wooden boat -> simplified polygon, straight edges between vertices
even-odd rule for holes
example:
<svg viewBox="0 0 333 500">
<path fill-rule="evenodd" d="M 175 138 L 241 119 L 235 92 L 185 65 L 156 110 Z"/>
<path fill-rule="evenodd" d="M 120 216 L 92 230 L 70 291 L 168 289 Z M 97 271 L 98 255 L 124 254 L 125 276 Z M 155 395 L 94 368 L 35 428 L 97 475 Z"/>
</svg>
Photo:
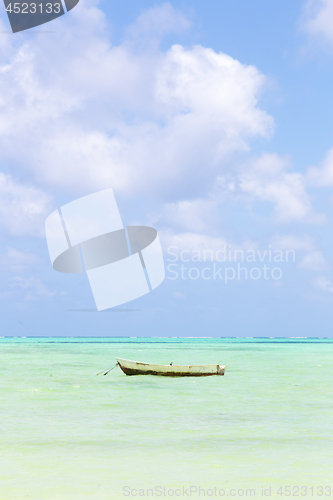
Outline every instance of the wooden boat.
<svg viewBox="0 0 333 500">
<path fill-rule="evenodd" d="M 196 365 L 180 366 L 169 364 L 171 365 L 162 365 L 146 363 L 116 358 L 119 366 L 126 375 L 154 375 L 176 377 L 181 377 L 192 376 L 197 377 L 201 376 L 224 375 L 225 370 L 225 366 L 221 366 L 217 364 L 207 365 Z"/>
</svg>

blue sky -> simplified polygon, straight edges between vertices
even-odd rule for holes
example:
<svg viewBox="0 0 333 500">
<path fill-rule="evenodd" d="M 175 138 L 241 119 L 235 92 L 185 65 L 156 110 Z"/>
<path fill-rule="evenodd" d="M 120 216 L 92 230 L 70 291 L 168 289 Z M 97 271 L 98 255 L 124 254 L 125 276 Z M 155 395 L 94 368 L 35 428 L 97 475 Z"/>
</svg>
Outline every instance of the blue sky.
<svg viewBox="0 0 333 500">
<path fill-rule="evenodd" d="M 331 336 L 333 285 L 331 235 L 332 231 L 333 141 L 332 127 L 333 47 L 333 3 L 328 0 L 298 1 L 227 1 L 154 3 L 140 0 L 120 2 L 82 0 L 74 10 L 43 28 L 55 32 L 8 34 L 9 25 L 4 8 L 0 12 L 0 292 L 2 320 L 1 335 L 256 336 Z M 95 308 L 86 276 L 56 274 L 50 265 L 44 232 L 45 218 L 58 206 L 84 195 L 112 186 L 124 223 L 150 225 L 159 230 L 167 267 L 166 280 L 154 292 L 123 306 L 123 310 L 100 313 L 70 311 Z M 224 248 L 242 251 L 245 261 L 249 251 L 256 251 L 256 262 L 244 262 L 249 275 L 253 267 L 261 270 L 260 278 L 237 279 L 237 262 L 219 262 L 218 252 Z M 295 252 L 295 262 L 268 262 L 269 251 L 284 254 L 288 249 Z M 261 267 L 280 268 L 281 279 L 265 279 Z M 225 268 L 235 269 L 236 279 L 225 280 Z M 181 255 L 186 258 L 200 255 L 201 262 L 181 262 Z M 170 248 L 179 256 L 176 264 L 171 262 Z M 180 265 L 186 266 L 185 279 L 180 278 Z M 222 274 L 212 279 L 218 266 Z M 190 267 L 195 278 L 187 277 Z"/>
</svg>

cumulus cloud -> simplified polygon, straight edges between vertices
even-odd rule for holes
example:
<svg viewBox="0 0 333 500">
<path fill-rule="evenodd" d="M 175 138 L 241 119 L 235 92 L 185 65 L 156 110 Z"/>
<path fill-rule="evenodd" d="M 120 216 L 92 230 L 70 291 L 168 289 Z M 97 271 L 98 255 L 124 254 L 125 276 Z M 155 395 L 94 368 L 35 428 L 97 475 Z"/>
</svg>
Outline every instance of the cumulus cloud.
<svg viewBox="0 0 333 500">
<path fill-rule="evenodd" d="M 24 300 L 29 301 L 38 299 L 43 298 L 49 299 L 55 296 L 57 292 L 53 290 L 48 289 L 39 278 L 34 277 L 26 278 L 17 276 L 9 279 L 9 285 L 10 289 L 15 290 L 19 290 L 23 292 L 24 296 Z"/>
<path fill-rule="evenodd" d="M 312 166 L 308 170 L 306 179 L 308 184 L 311 185 L 320 187 L 329 186 L 333 186 L 333 148 L 331 148 L 326 155 L 325 159 L 320 166 L 316 167 Z"/>
<path fill-rule="evenodd" d="M 206 236 L 202 234 L 191 232 L 172 234 L 162 231 L 160 233 L 161 240 L 165 248 L 171 247 L 175 247 L 179 251 L 186 250 L 190 252 L 197 251 L 203 252 L 206 251 L 213 251 L 214 253 L 224 248 L 227 243 L 226 239 L 222 238 L 223 237 Z"/>
<path fill-rule="evenodd" d="M 273 119 L 258 106 L 258 99 L 266 78 L 253 66 L 247 66 L 225 54 L 200 46 L 189 48 L 174 44 L 169 50 L 163 51 L 155 44 L 140 44 L 143 34 L 155 42 L 159 25 L 162 34 L 187 29 L 190 21 L 168 4 L 154 7 L 141 15 L 120 44 L 111 46 L 102 11 L 84 2 L 57 25 L 57 32 L 52 37 L 20 39 L 0 61 L 0 146 L 3 158 L 19 169 L 26 169 L 39 183 L 77 194 L 83 194 L 109 186 L 125 196 L 148 194 L 166 200 L 197 196 L 207 189 L 235 152 L 248 150 L 251 139 L 258 137 L 269 137 L 273 129 Z"/>
<path fill-rule="evenodd" d="M 333 44 L 333 4 L 331 0 L 308 0 L 304 5 L 302 11 L 301 21 L 300 23 L 303 30 L 312 38 L 330 45 L 332 48 Z"/>
<path fill-rule="evenodd" d="M 14 181 L 10 176 L 0 172 L 0 227 L 10 234 L 16 236 L 42 236 L 44 229 L 44 221 L 46 216 L 51 209 L 52 205 L 52 201 L 49 196 L 39 189 L 28 185 L 24 185 Z"/>
<path fill-rule="evenodd" d="M 103 12 L 87 0 L 58 22 L 56 33 L 44 38 L 4 37 L 0 41 L 7 49 L 0 52 L 0 146 L 3 161 L 8 160 L 22 178 L 22 172 L 49 191 L 79 196 L 108 187 L 113 187 L 117 197 L 136 198 L 146 196 L 156 202 L 159 215 L 157 222 L 169 239 L 181 238 L 188 245 L 202 245 L 205 238 L 207 248 L 220 248 L 226 240 L 216 234 L 219 229 L 220 205 L 223 200 L 221 193 L 211 196 L 217 179 L 228 178 L 228 192 L 236 198 L 265 201 L 274 205 L 277 222 L 318 222 L 321 218 L 314 213 L 300 173 L 291 171 L 287 160 L 274 154 L 265 154 L 247 163 L 241 170 L 235 167 L 235 154 L 249 152 L 252 140 L 261 137 L 270 138 L 274 128 L 273 119 L 257 104 L 266 79 L 256 67 L 243 64 L 227 55 L 199 45 L 188 48 L 176 44 L 163 51 L 158 43 L 163 35 L 189 29 L 190 22 L 183 13 L 168 4 L 158 5 L 141 14 L 135 23 L 126 30 L 123 41 L 112 46 Z M 13 192 L 6 198 L 22 200 L 13 211 L 10 201 L 0 203 L 0 213 L 7 214 L 6 228 L 14 234 L 35 234 L 40 232 L 51 199 L 39 189 L 21 186 L 26 195 Z M 34 199 L 34 216 L 28 208 L 27 199 Z M 5 176 L 7 188 L 14 181 Z"/>
<path fill-rule="evenodd" d="M 323 276 L 319 276 L 313 281 L 313 285 L 318 288 L 330 293 L 333 293 L 333 283 L 328 280 L 324 277 Z"/>
<path fill-rule="evenodd" d="M 319 223 L 324 221 L 323 216 L 314 213 L 310 199 L 305 189 L 304 178 L 302 174 L 298 172 L 290 172 L 289 162 L 285 159 L 276 154 L 264 153 L 262 156 L 254 160 L 251 167 L 246 167 L 245 171 L 240 175 L 240 189 L 254 198 L 263 201 L 271 202 L 275 208 L 275 214 L 277 222 L 289 222 L 294 221 Z"/>
<path fill-rule="evenodd" d="M 138 17 L 135 23 L 127 28 L 126 33 L 126 39 L 130 42 L 132 39 L 136 44 L 141 42 L 143 38 L 148 37 L 149 44 L 151 45 L 152 39 L 159 41 L 164 35 L 173 32 L 181 32 L 190 28 L 191 24 L 190 20 L 178 9 L 173 8 L 170 3 L 164 3 L 164 4 L 148 9 Z"/>
<path fill-rule="evenodd" d="M 301 268 L 316 271 L 326 270 L 330 268 L 329 264 L 326 260 L 321 251 L 317 250 L 316 251 L 310 252 L 304 256 L 299 266 Z"/>
<path fill-rule="evenodd" d="M 228 239 L 221 236 L 204 235 L 197 232 L 184 232 L 174 233 L 163 231 L 159 232 L 161 241 L 163 246 L 166 250 L 165 256 L 168 261 L 173 262 L 177 260 L 175 256 L 183 253 L 184 259 L 194 259 L 194 261 L 224 261 L 235 261 L 242 260 L 242 256 L 246 256 L 248 252 L 255 253 L 258 259 L 260 259 L 259 254 L 262 256 L 268 256 L 267 249 L 260 251 L 258 243 L 250 240 L 245 240 L 240 243 L 235 243 Z"/>
<path fill-rule="evenodd" d="M 9 270 L 12 272 L 19 272 L 24 271 L 35 264 L 39 263 L 39 257 L 27 250 L 23 251 L 11 247 L 7 247 L 6 252 L 0 255 L 0 267 L 4 270 Z"/>
<path fill-rule="evenodd" d="M 220 256 L 223 251 L 227 248 L 227 242 L 224 238 L 220 237 L 209 236 L 197 233 L 186 233 L 170 234 L 162 232 L 159 233 L 163 247 L 166 249 L 165 256 L 167 264 L 178 260 L 180 255 L 184 262 L 189 261 L 193 258 L 197 261 L 216 261 L 216 255 Z"/>
<path fill-rule="evenodd" d="M 174 231 L 191 232 L 198 232 L 196 233 L 211 231 L 216 229 L 218 221 L 218 200 L 207 198 L 208 199 L 185 200 L 175 203 L 165 204 L 163 211 L 158 221 L 158 225 L 161 227 L 172 227 Z"/>
<path fill-rule="evenodd" d="M 273 236 L 271 242 L 271 246 L 276 249 L 286 250 L 305 251 L 309 252 L 315 250 L 314 238 L 306 234 L 302 235 L 286 234 L 277 234 Z"/>
</svg>

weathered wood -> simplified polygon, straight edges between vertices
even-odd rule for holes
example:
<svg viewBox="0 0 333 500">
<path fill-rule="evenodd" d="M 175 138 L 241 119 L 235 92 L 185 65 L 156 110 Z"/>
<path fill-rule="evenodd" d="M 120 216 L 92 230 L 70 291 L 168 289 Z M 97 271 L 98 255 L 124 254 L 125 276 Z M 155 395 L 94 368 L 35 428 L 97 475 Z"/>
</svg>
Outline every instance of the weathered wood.
<svg viewBox="0 0 333 500">
<path fill-rule="evenodd" d="M 123 372 L 127 375 L 153 375 L 175 377 L 183 377 L 192 376 L 197 377 L 201 376 L 224 375 L 225 370 L 225 366 L 221 366 L 217 364 L 213 365 L 190 365 L 186 366 L 178 365 L 180 366 L 172 365 L 162 365 L 139 362 L 117 358 L 118 363 Z"/>
</svg>

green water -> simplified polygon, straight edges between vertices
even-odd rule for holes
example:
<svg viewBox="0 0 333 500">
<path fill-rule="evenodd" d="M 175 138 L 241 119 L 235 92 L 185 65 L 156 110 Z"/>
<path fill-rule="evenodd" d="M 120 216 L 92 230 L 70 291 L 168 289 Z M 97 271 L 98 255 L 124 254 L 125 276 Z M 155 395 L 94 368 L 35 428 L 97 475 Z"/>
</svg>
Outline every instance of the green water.
<svg viewBox="0 0 333 500">
<path fill-rule="evenodd" d="M 333 340 L 327 339 L 60 339 L 0 339 L 1 370 L 0 438 L 1 444 L 0 499 L 69 500 L 91 499 L 160 498 L 198 498 L 254 498 L 247 489 L 255 489 L 255 498 L 285 498 L 291 490 L 291 497 L 314 498 L 333 498 Z M 143 361 L 170 364 L 214 363 L 227 364 L 226 376 L 220 377 L 171 379 L 151 376 L 126 377 L 117 367 L 106 376 L 96 376 L 97 372 L 112 365 L 116 356 Z M 295 486 L 290 490 L 279 490 L 280 486 Z"/>
</svg>

